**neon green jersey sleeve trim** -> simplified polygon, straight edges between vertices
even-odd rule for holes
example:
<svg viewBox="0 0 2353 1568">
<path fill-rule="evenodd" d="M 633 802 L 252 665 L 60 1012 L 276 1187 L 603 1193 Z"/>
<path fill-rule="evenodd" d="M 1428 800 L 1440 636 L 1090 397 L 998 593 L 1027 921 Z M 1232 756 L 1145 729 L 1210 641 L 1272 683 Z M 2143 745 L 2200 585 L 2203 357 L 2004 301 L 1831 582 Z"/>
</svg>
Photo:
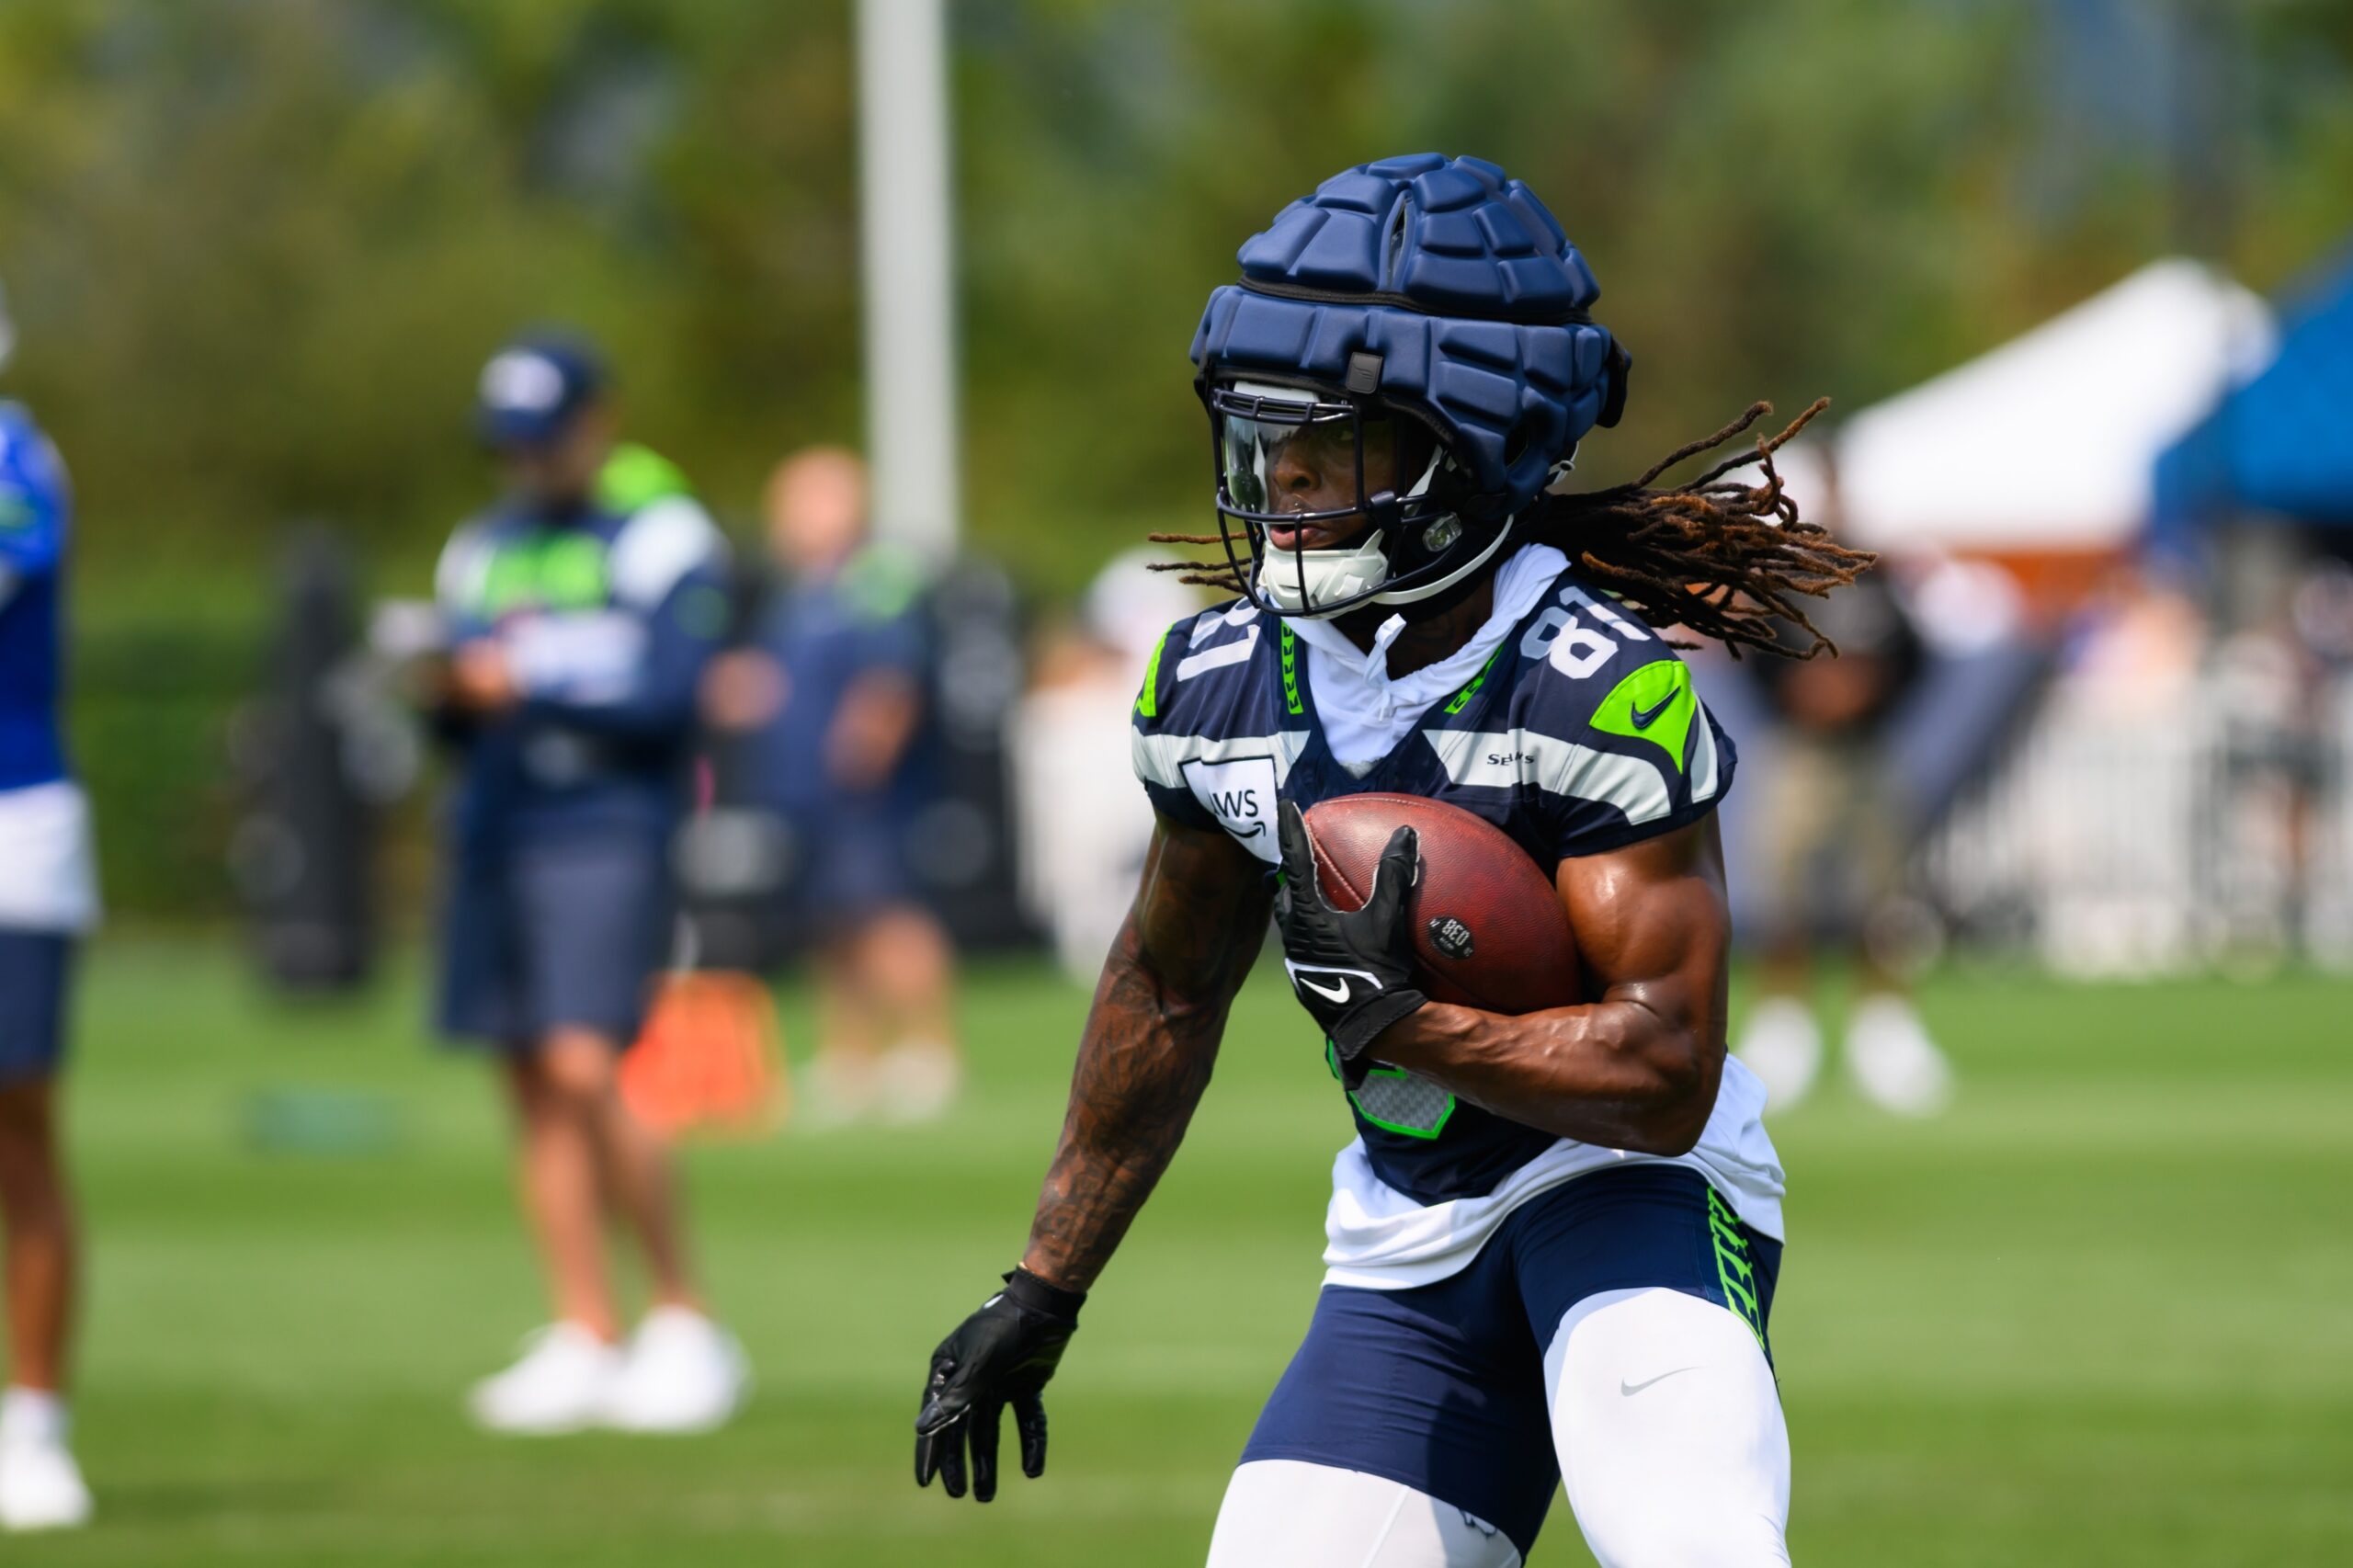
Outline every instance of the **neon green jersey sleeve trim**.
<svg viewBox="0 0 2353 1568">
<path fill-rule="evenodd" d="M 1164 652 L 1169 632 L 1165 631 L 1161 639 L 1154 645 L 1145 670 L 1140 693 L 1136 704 L 1136 711 L 1146 719 L 1157 718 L 1156 694 L 1158 675 Z"/>
<path fill-rule="evenodd" d="M 691 489 L 682 471 L 667 459 L 641 445 L 624 442 L 614 449 L 597 477 L 597 487 L 599 504 L 620 514 L 634 512 L 658 500 L 691 494 Z"/>
</svg>

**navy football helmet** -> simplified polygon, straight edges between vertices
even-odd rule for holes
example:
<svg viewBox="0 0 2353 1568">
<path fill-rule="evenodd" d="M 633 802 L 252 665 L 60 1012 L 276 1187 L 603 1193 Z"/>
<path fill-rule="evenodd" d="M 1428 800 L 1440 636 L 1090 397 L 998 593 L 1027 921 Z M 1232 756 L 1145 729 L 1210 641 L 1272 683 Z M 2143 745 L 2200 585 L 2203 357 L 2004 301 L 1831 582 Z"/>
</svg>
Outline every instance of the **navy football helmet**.
<svg viewBox="0 0 2353 1568">
<path fill-rule="evenodd" d="M 1221 531 L 1229 562 L 1258 608 L 1279 615 L 1329 617 L 1368 603 L 1404 604 L 1431 598 L 1466 581 L 1501 550 L 1516 517 L 1570 460 L 1586 430 L 1618 422 L 1631 358 L 1588 312 L 1599 291 L 1581 256 L 1529 187 L 1485 160 L 1427 153 L 1374 162 L 1340 173 L 1287 208 L 1239 250 L 1242 279 L 1213 290 L 1191 347 L 1197 387 L 1211 417 Z M 1371 523 L 1360 537 L 1336 543 L 1337 527 L 1361 516 Z"/>
</svg>

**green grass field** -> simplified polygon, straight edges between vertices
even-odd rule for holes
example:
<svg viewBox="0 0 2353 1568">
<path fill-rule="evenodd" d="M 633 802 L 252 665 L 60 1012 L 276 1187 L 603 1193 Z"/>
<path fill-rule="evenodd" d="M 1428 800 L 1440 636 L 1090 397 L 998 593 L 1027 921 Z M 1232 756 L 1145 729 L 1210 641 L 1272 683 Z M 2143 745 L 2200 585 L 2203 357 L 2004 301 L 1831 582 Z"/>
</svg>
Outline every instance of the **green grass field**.
<svg viewBox="0 0 2353 1568">
<path fill-rule="evenodd" d="M 707 1272 L 763 1379 L 746 1418 L 713 1438 L 494 1440 L 466 1427 L 458 1399 L 540 1314 L 534 1275 L 508 1204 L 499 1120 L 481 1070 L 427 1048 L 415 985 L 392 984 L 364 1007 L 292 1007 L 262 998 L 223 949 L 121 940 L 100 949 L 88 975 L 74 1115 L 95 1251 L 80 1426 L 102 1527 L 79 1538 L 0 1545 L 7 1563 L 1105 1564 L 1198 1564 L 1226 1471 L 1311 1310 L 1328 1157 L 1345 1136 L 1343 1111 L 1284 994 L 1254 982 L 1192 1140 L 1104 1284 L 1055 1389 L 1052 1469 L 985 1510 L 912 1487 L 908 1431 L 927 1350 L 1015 1256 L 1059 1111 L 1082 996 L 1029 968 L 983 971 L 968 990 L 976 1091 L 942 1129 L 795 1135 L 690 1154 Z M 1957 1110 L 1926 1128 L 1877 1119 L 1836 1089 L 1776 1126 L 1792 1177 L 1791 1243 L 1774 1330 L 1797 1458 L 1792 1549 L 1801 1564 L 2313 1564 L 2353 1562 L 2353 1256 L 2342 1216 L 2353 1182 L 2353 986 L 2317 979 L 2088 989 L 2012 976 L 1940 981 L 1925 1003 L 1966 1074 Z M 393 1116 L 391 1144 L 341 1157 L 261 1153 L 247 1131 L 255 1095 L 290 1087 L 380 1096 Z M 1563 1507 L 1536 1561 L 1587 1561 Z"/>
</svg>

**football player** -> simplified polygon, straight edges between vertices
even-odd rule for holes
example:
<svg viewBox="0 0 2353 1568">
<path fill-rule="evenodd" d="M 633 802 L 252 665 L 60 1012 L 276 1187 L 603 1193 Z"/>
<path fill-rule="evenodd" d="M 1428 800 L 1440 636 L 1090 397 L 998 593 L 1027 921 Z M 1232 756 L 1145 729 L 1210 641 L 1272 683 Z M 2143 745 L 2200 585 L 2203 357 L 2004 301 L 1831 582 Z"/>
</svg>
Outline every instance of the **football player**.
<svg viewBox="0 0 2353 1568">
<path fill-rule="evenodd" d="M 440 1017 L 445 1032 L 498 1052 L 518 1129 L 523 1197 L 547 1266 L 557 1313 L 518 1362 L 472 1391 L 472 1415 L 492 1430 L 541 1433 L 602 1424 L 634 1430 L 699 1430 L 731 1415 L 746 1382 L 738 1347 L 705 1313 L 685 1262 L 680 1207 L 664 1148 L 617 1093 L 617 1059 L 637 1036 L 647 992 L 671 940 L 668 845 L 683 808 L 696 687 L 727 620 L 724 540 L 674 467 L 645 449 L 618 444 L 602 366 L 582 344 L 540 335 L 508 346 L 482 372 L 476 418 L 509 483 L 506 500 L 457 530 L 441 557 L 436 586 L 451 648 L 441 694 L 441 723 L 460 747 L 463 770 L 449 826 L 451 870 Z M 633 1228 L 653 1276 L 654 1304 L 626 1347 L 605 1266 L 602 1227 L 608 1217 Z"/>
<path fill-rule="evenodd" d="M 1191 348 L 1217 462 L 1222 561 L 1191 564 L 1239 596 L 1168 631 L 1136 702 L 1133 756 L 1159 822 L 1136 903 L 1107 964 L 1080 1047 L 1068 1117 L 1019 1267 L 936 1351 L 917 1425 L 916 1479 L 988 1500 L 997 1485 L 999 1415 L 1010 1405 L 1026 1473 L 1041 1471 L 1047 1435 L 1040 1399 L 1095 1281 L 1181 1140 L 1268 916 L 1358 1133 L 1336 1161 L 1323 1288 L 1308 1333 L 1244 1449 L 1208 1550 L 1212 1566 L 1518 1564 L 1561 1481 L 1594 1555 L 1609 1566 L 1783 1563 L 1790 1456 L 1767 1337 L 1781 1254 L 1782 1172 L 1760 1122 L 1762 1090 L 1724 1051 L 1727 913 L 1714 812 L 1735 760 L 1666 639 L 1670 626 L 1765 649 L 1799 594 L 1826 592 L 1866 564 L 1796 517 L 1769 466 L 1756 485 L 1709 474 L 1668 491 L 1643 480 L 1591 494 L 1550 494 L 1588 428 L 1617 421 L 1630 359 L 1589 312 L 1598 292 L 1583 259 L 1529 187 L 1489 163 L 1426 153 L 1350 168 L 1286 209 L 1240 252 L 1241 280 L 1213 291 Z M 1301 812 L 1362 790 L 1422 795 L 1497 824 L 1552 872 L 1586 971 L 1583 1002 L 1516 1017 L 1430 1002 L 1416 987 L 1403 897 L 1418 867 L 1411 829 L 1392 837 L 1363 908 L 1336 908 L 1317 884 Z"/>
<path fill-rule="evenodd" d="M 0 1396 L 0 1529 L 74 1528 L 88 1521 L 92 1502 L 68 1444 L 64 1361 L 73 1316 L 78 1240 L 63 1170 L 57 1084 L 64 1051 L 71 973 L 79 938 L 97 920 L 97 900 L 87 804 L 69 768 L 61 726 L 64 581 L 72 501 L 60 456 L 21 403 L 0 403 L 0 1223 L 5 1223 L 9 1385 Z M 0 310 L 0 360 L 5 360 L 15 334 Z"/>
</svg>

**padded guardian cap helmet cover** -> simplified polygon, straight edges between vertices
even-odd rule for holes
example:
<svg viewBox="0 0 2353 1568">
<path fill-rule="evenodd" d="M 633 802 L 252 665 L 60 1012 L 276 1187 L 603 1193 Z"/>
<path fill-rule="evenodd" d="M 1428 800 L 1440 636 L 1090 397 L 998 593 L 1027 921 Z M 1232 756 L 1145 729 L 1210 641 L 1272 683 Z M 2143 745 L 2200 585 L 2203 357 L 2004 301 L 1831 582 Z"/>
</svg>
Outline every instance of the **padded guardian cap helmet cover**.
<svg viewBox="0 0 2353 1568">
<path fill-rule="evenodd" d="M 1285 210 L 1239 250 L 1242 280 L 1212 291 L 1191 348 L 1197 388 L 1210 412 L 1224 548 L 1259 608 L 1279 614 L 1330 616 L 1369 602 L 1397 604 L 1430 597 L 1462 581 L 1496 553 L 1518 514 L 1569 460 L 1586 429 L 1615 424 L 1624 400 L 1629 357 L 1587 312 L 1599 292 L 1589 270 L 1552 214 L 1526 186 L 1483 160 L 1426 153 L 1368 164 L 1341 173 Z M 1287 442 L 1313 430 L 1324 444 L 1352 435 L 1357 473 L 1356 505 L 1307 511 L 1272 493 L 1270 460 Z M 1432 439 L 1400 442 L 1414 471 L 1365 493 L 1365 422 L 1384 417 L 1416 426 Z M 1268 527 L 1368 517 L 1366 536 L 1336 549 L 1274 548 Z M 1250 568 L 1242 571 L 1236 543 L 1246 544 Z"/>
</svg>

